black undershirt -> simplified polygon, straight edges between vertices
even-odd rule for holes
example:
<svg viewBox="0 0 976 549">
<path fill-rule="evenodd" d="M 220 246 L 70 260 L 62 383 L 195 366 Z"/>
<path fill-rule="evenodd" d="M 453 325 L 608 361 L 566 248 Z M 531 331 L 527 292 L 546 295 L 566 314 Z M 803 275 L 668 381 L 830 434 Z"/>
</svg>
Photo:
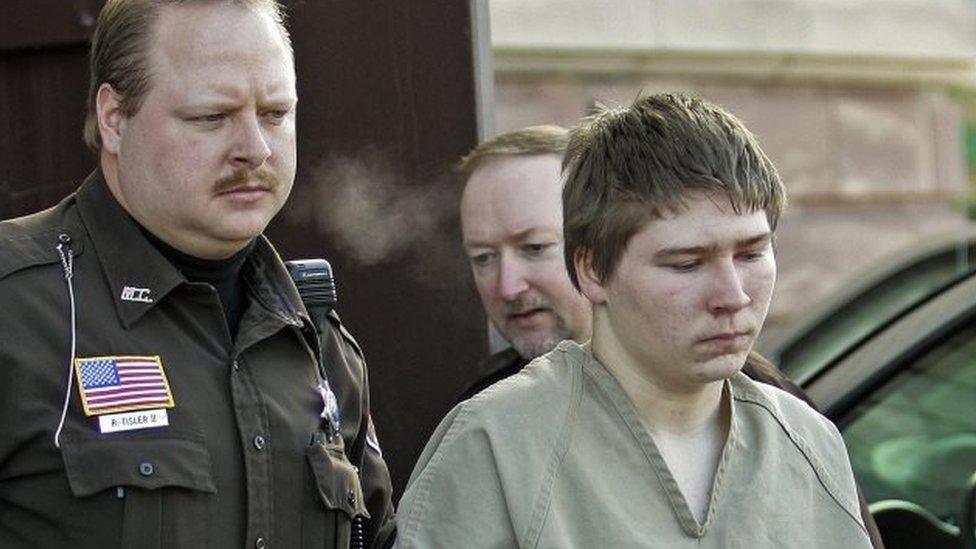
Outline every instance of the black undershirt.
<svg viewBox="0 0 976 549">
<path fill-rule="evenodd" d="M 191 282 L 207 283 L 215 288 L 224 312 L 226 320 L 232 339 L 235 335 L 246 305 L 246 288 L 240 275 L 242 267 L 255 244 L 254 239 L 244 248 L 229 258 L 218 260 L 208 260 L 189 255 L 168 245 L 144 228 L 140 227 L 149 241 Z"/>
</svg>

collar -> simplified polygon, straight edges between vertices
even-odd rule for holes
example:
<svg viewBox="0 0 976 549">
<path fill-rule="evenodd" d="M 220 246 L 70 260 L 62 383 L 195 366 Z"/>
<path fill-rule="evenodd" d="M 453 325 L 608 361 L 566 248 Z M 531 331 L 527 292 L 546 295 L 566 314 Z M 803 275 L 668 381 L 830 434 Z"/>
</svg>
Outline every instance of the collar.
<svg viewBox="0 0 976 549">
<path fill-rule="evenodd" d="M 110 287 L 118 316 L 123 326 L 128 329 L 147 312 L 156 306 L 173 289 L 187 280 L 145 237 L 136 223 L 121 206 L 109 190 L 100 169 L 96 169 L 83 183 L 76 194 L 79 212 L 88 232 L 105 277 Z"/>
<path fill-rule="evenodd" d="M 314 332 L 314 326 L 297 290 L 282 260 L 268 239 L 263 235 L 258 235 L 252 251 L 244 268 L 244 275 L 253 298 L 269 312 L 278 317 L 287 324 L 304 328 L 310 327 Z"/>
<path fill-rule="evenodd" d="M 96 169 L 85 181 L 76 193 L 79 211 L 111 290 L 117 313 L 121 323 L 127 329 L 158 304 L 176 287 L 188 281 L 142 233 L 139 227 L 110 192 L 100 169 Z M 301 327 L 311 325 L 311 321 L 283 263 L 271 244 L 263 235 L 259 235 L 244 269 L 248 287 L 253 298 L 267 310 L 286 324 Z"/>
</svg>

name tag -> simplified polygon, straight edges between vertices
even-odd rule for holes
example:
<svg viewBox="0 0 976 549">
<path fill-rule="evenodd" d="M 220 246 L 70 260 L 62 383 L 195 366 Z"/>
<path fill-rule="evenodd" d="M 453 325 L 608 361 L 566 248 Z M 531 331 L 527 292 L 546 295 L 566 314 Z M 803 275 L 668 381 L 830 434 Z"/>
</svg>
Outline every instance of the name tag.
<svg viewBox="0 0 976 549">
<path fill-rule="evenodd" d="M 124 413 L 110 414 L 98 416 L 99 426 L 100 433 L 108 433 L 134 430 L 150 428 L 155 428 L 168 426 L 168 415 L 166 409 L 151 409 Z"/>
</svg>

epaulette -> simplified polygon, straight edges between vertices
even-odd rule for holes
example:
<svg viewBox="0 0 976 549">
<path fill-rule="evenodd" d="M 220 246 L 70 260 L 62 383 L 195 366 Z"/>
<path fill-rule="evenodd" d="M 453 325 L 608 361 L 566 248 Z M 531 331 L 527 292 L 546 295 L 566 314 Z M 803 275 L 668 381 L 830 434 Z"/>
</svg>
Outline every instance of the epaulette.
<svg viewBox="0 0 976 549">
<path fill-rule="evenodd" d="M 327 316 L 329 320 L 340 334 L 354 349 L 360 357 L 360 359 L 365 360 L 364 354 L 361 347 L 351 334 L 348 332 L 342 324 L 341 320 L 335 310 L 330 310 Z"/>
<path fill-rule="evenodd" d="M 62 235 L 69 235 L 73 255 L 77 257 L 83 252 L 84 246 L 82 231 L 76 228 L 50 227 L 50 223 L 39 223 L 42 219 L 51 215 L 49 210 L 28 216 L 0 222 L 0 281 L 14 272 L 41 265 L 54 264 L 61 262 L 57 248 Z"/>
</svg>

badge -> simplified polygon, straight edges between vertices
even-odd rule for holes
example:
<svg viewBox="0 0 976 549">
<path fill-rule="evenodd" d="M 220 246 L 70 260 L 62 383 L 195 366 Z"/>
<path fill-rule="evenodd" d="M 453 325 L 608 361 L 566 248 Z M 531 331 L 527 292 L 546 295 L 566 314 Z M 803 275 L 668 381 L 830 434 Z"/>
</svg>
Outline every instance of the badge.
<svg viewBox="0 0 976 549">
<path fill-rule="evenodd" d="M 106 414 L 150 409 L 171 408 L 175 406 L 171 391 L 159 356 L 103 356 L 105 357 L 77 358 L 74 363 L 81 400 L 86 416 L 96 416 Z"/>
<path fill-rule="evenodd" d="M 168 426 L 168 415 L 166 409 L 153 409 L 151 410 L 143 410 L 132 412 L 109 414 L 98 416 L 99 429 L 101 433 L 107 433 L 152 428 L 156 428 Z"/>
<path fill-rule="evenodd" d="M 153 303 L 153 299 L 150 296 L 151 290 L 147 288 L 141 288 L 129 286 L 125 286 L 122 291 L 120 298 L 122 301 L 126 301 L 144 303 Z"/>
<path fill-rule="evenodd" d="M 340 422 L 339 406 L 337 399 L 331 389 L 326 379 L 322 379 L 317 388 L 320 396 L 323 402 L 323 408 L 320 417 L 328 423 L 329 432 L 329 437 L 339 434 Z"/>
</svg>

